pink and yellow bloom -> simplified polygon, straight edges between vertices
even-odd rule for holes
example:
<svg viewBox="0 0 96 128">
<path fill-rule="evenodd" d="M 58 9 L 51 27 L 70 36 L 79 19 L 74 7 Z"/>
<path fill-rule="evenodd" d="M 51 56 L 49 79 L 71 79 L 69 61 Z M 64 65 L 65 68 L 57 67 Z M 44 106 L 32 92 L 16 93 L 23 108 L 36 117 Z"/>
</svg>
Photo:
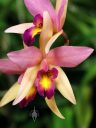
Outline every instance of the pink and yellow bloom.
<svg viewBox="0 0 96 128">
<path fill-rule="evenodd" d="M 24 0 L 24 2 L 27 8 L 31 14 L 34 18 L 33 23 L 28 23 L 20 24 L 9 28 L 4 32 L 9 33 L 18 33 L 23 34 L 23 39 L 24 43 L 28 46 L 32 46 L 33 42 L 35 41 L 35 37 L 36 35 L 41 33 L 44 21 L 44 12 L 47 12 L 49 15 L 51 19 L 53 31 L 52 34 L 53 36 L 53 33 L 57 33 L 57 32 L 61 31 L 65 21 L 67 8 L 68 0 L 56 0 L 56 7 L 54 8 L 50 0 Z M 47 29 L 49 25 L 47 24 L 46 23 Z M 48 23 L 50 24 L 50 22 Z"/>
<path fill-rule="evenodd" d="M 68 79 L 64 72 L 59 66 L 66 67 L 75 67 L 85 60 L 93 51 L 93 49 L 86 47 L 63 46 L 55 48 L 50 50 L 51 46 L 56 39 L 62 34 L 62 30 L 53 36 L 53 29 L 51 19 L 48 13 L 49 12 L 44 12 L 43 17 L 43 24 L 42 31 L 40 37 L 40 49 L 33 46 L 28 47 L 25 45 L 24 49 L 6 54 L 8 55 L 8 59 L 1 59 L 0 62 L 0 71 L 7 74 L 18 74 L 21 76 L 18 78 L 18 82 L 13 85 L 5 95 L 2 99 L 0 103 L 0 106 L 3 106 L 8 103 L 14 100 L 13 105 L 19 104 L 22 108 L 28 105 L 28 103 L 32 101 L 35 97 L 37 92 L 41 95 L 40 96 L 44 97 L 46 102 L 49 107 L 55 114 L 61 118 L 64 118 L 58 109 L 55 101 L 54 94 L 56 87 L 62 95 L 67 99 L 74 104 L 76 104 L 76 102 L 72 88 Z M 17 27 L 20 31 L 21 33 L 24 29 L 24 23 L 21 28 L 21 25 L 19 28 Z M 39 24 L 42 21 L 40 20 Z"/>
<path fill-rule="evenodd" d="M 20 76 L 17 83 L 10 89 L 1 101 L 0 104 L 0 106 L 3 106 L 9 102 L 15 99 L 15 102 L 14 100 L 13 105 L 19 104 L 25 106 L 32 100 L 33 100 L 37 92 L 42 96 L 44 97 L 46 102 L 49 107 L 55 114 L 61 118 L 63 118 L 57 107 L 55 102 L 54 95 L 55 88 L 57 88 L 62 95 L 67 99 L 74 104 L 76 104 L 75 98 L 69 81 L 67 77 L 63 71 L 59 66 L 66 67 L 75 67 L 85 60 L 93 51 L 93 49 L 86 47 L 85 47 L 63 46 L 55 48 L 51 50 L 47 53 L 45 51 L 45 54 L 37 48 L 33 46 L 17 51 L 6 54 L 8 55 L 8 59 L 1 59 L 0 62 L 0 71 L 7 74 L 20 74 Z"/>
<path fill-rule="evenodd" d="M 17 82 L 12 86 L 2 99 L 0 103 L 0 106 L 3 106 L 10 102 L 14 100 L 13 105 L 19 104 L 22 108 L 23 107 L 27 106 L 29 102 L 31 102 L 35 97 L 37 92 L 41 95 L 40 96 L 44 97 L 46 102 L 49 107 L 55 114 L 61 118 L 64 118 L 58 109 L 55 100 L 54 95 L 55 89 L 58 89 L 61 94 L 67 99 L 74 104 L 76 104 L 76 102 L 74 94 L 69 81 L 66 75 L 62 69 L 59 67 L 68 67 L 70 68 L 75 67 L 88 58 L 93 51 L 93 49 L 91 48 L 85 47 L 67 46 L 63 46 L 55 48 L 50 50 L 50 49 L 52 45 L 58 37 L 62 34 L 62 30 L 57 33 L 53 35 L 53 22 L 50 17 L 50 13 L 46 12 L 43 13 L 44 10 L 42 8 L 43 18 L 43 22 L 42 31 L 40 35 L 40 39 L 39 41 L 40 45 L 40 49 L 33 46 L 28 47 L 24 44 L 24 49 L 18 51 L 12 52 L 7 54 L 8 58 L 9 59 L 0 59 L 0 71 L 7 74 L 18 74 L 20 75 Z M 24 29 L 24 24 L 17 26 L 13 27 L 10 31 L 13 29 L 14 32 L 17 32 L 18 29 L 20 33 L 25 32 L 25 36 L 26 34 L 25 27 Z M 35 19 L 34 23 L 35 27 L 38 27 L 38 23 L 36 19 Z M 42 1 L 46 4 L 46 0 L 40 0 L 42 4 Z M 27 24 L 31 27 L 32 24 Z M 39 16 L 42 17 L 41 13 Z M 47 0 L 47 2 L 51 2 L 48 0 Z M 46 7 L 47 5 L 43 7 L 45 8 Z M 36 1 L 34 2 L 34 0 L 33 1 L 34 4 Z M 41 19 L 39 23 L 41 23 Z M 30 34 L 30 29 L 29 32 Z"/>
</svg>

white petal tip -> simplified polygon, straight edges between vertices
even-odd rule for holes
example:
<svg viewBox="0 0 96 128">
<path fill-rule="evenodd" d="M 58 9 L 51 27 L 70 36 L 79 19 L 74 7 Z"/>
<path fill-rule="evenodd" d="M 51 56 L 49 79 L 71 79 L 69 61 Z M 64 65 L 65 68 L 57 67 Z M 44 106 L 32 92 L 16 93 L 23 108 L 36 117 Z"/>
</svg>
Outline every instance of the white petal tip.
<svg viewBox="0 0 96 128">
<path fill-rule="evenodd" d="M 11 104 L 14 106 L 17 104 L 14 102 Z"/>
<path fill-rule="evenodd" d="M 72 102 L 75 106 L 77 104 L 75 98 L 74 101 Z"/>
<path fill-rule="evenodd" d="M 76 100 L 74 94 L 73 95 L 69 100 L 69 101 L 75 105 L 76 105 Z"/>
<path fill-rule="evenodd" d="M 7 29 L 3 32 L 6 33 L 15 33 L 11 31 L 10 28 Z"/>
<path fill-rule="evenodd" d="M 18 104 L 19 103 L 23 100 L 23 97 L 19 96 L 13 101 L 12 106 L 13 104 L 13 106 Z"/>
<path fill-rule="evenodd" d="M 60 118 L 64 120 L 65 118 L 65 117 L 61 115 Z"/>
<path fill-rule="evenodd" d="M 58 116 L 59 118 L 64 119 L 66 119 L 64 117 L 59 110 L 56 104 L 54 97 L 53 97 L 50 99 L 45 98 L 45 100 L 48 106 L 54 114 Z"/>
<path fill-rule="evenodd" d="M 19 24 L 8 28 L 3 32 L 8 33 L 12 33 L 23 34 L 25 30 L 29 28 L 34 26 L 34 24 L 32 23 L 21 23 L 23 24 Z"/>
<path fill-rule="evenodd" d="M 17 105 L 20 101 L 17 99 L 16 98 L 12 104 L 13 106 Z"/>
<path fill-rule="evenodd" d="M 71 98 L 73 97 L 70 98 L 66 97 L 64 97 L 72 103 L 72 104 L 76 105 L 76 101 L 75 97 Z"/>
<path fill-rule="evenodd" d="M 8 32 L 7 28 L 4 32 L 4 33 L 8 33 Z"/>
</svg>

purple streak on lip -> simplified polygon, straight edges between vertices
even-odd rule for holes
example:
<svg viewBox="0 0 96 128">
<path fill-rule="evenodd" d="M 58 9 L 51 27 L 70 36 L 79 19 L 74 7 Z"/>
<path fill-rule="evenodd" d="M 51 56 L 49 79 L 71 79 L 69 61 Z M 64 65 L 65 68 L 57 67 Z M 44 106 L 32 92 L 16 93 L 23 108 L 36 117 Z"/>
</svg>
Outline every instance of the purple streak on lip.
<svg viewBox="0 0 96 128">
<path fill-rule="evenodd" d="M 52 81 L 52 87 L 48 90 L 46 91 L 46 95 L 48 99 L 51 99 L 55 92 L 55 88 L 54 81 Z"/>
<path fill-rule="evenodd" d="M 28 29 L 24 32 L 23 37 L 24 43 L 28 46 L 32 46 L 35 40 L 36 39 L 32 38 L 32 30 L 36 27 L 32 27 Z"/>
</svg>

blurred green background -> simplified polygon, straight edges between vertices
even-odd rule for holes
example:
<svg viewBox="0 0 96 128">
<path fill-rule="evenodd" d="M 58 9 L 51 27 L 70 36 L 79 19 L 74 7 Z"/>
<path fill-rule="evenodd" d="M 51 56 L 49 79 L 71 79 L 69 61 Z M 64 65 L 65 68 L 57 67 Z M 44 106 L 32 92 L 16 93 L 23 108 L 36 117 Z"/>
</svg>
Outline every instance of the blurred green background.
<svg viewBox="0 0 96 128">
<path fill-rule="evenodd" d="M 62 113 L 66 118 L 65 120 L 62 120 L 55 116 L 49 109 L 42 98 L 38 96 L 36 98 L 27 108 L 21 109 L 17 106 L 12 106 L 11 103 L 2 108 L 0 108 L 0 127 L 9 128 L 33 128 L 31 127 L 38 128 L 36 127 L 43 128 L 41 127 L 48 128 L 96 128 L 96 100 L 95 96 L 96 86 L 96 52 L 95 50 L 94 53 L 83 63 L 77 67 L 73 69 L 71 69 L 65 68 L 64 70 L 66 73 L 70 81 L 74 91 L 75 97 L 76 95 L 77 105 L 73 105 L 65 99 L 56 91 L 55 98 L 56 96 L 56 101 L 60 110 Z M 66 22 L 64 26 L 64 31 L 67 33 L 70 40 L 70 44 L 72 45 L 76 45 L 87 46 L 94 48 L 96 50 L 96 0 L 69 0 L 69 2 Z M 28 22 L 32 21 L 32 17 L 27 10 L 24 5 L 23 0 L 0 0 L 0 58 L 5 57 L 7 52 L 20 49 L 23 47 L 22 43 L 22 39 L 20 35 L 12 34 L 6 34 L 5 35 L 4 30 L 9 27 L 20 23 Z M 7 89 L 9 89 L 11 85 L 15 82 L 18 77 L 19 76 L 13 75 L 15 76 L 11 75 L 0 74 L 0 97 L 1 99 Z M 39 116 L 34 124 L 33 120 L 30 115 L 32 110 L 34 109 L 34 105 L 37 110 L 38 110 L 39 114 Z M 61 46 L 63 43 L 63 39 L 59 38 L 56 42 L 58 47 L 58 41 Z M 55 3 L 55 0 L 52 0 L 53 4 Z"/>
</svg>

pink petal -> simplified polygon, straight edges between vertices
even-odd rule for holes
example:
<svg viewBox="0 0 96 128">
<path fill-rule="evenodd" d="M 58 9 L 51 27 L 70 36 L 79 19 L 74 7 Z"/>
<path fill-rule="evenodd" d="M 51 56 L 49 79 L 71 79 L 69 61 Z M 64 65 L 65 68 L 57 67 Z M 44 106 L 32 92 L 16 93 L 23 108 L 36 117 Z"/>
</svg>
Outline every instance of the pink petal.
<svg viewBox="0 0 96 128">
<path fill-rule="evenodd" d="M 24 23 L 22 24 L 16 25 L 9 28 L 5 30 L 5 33 L 14 33 L 23 34 L 24 33 L 26 29 L 28 29 L 35 26 L 34 25 L 33 23 Z"/>
<path fill-rule="evenodd" d="M 55 9 L 54 9 L 52 4 L 51 4 L 50 0 L 24 0 L 26 6 L 30 13 L 34 16 L 38 15 L 36 14 L 41 14 L 39 15 L 43 16 L 44 11 L 48 11 L 48 12 L 52 19 L 55 27 L 56 25 L 57 27 L 58 28 L 59 23 L 57 22 L 59 22 L 58 19 L 57 15 L 56 14 Z"/>
<path fill-rule="evenodd" d="M 39 64 L 42 59 L 42 54 L 39 49 L 33 46 L 32 47 L 28 47 L 24 49 L 17 51 L 9 53 L 8 56 L 11 60 L 17 64 L 22 68 L 25 69 L 29 67 L 34 66 L 38 64 Z"/>
<path fill-rule="evenodd" d="M 46 11 L 50 12 L 51 15 L 56 15 L 54 14 L 55 12 L 55 11 L 50 1 L 51 0 L 24 0 L 26 6 L 30 13 L 34 16 L 38 14 L 41 14 L 43 17 L 43 12 Z"/>
<path fill-rule="evenodd" d="M 57 0 L 56 3 L 56 9 L 58 16 L 58 17 L 60 21 L 60 28 L 61 30 L 63 26 L 65 21 L 66 17 L 67 10 L 68 0 Z"/>
<path fill-rule="evenodd" d="M 69 67 L 75 67 L 81 63 L 90 56 L 90 55 L 93 51 L 93 50 L 92 48 L 84 47 L 69 46 L 63 46 L 56 48 L 52 50 L 48 53 L 46 57 L 49 64 L 56 65 L 56 66 Z"/>
<path fill-rule="evenodd" d="M 41 61 L 40 69 L 42 69 L 46 72 L 47 72 L 49 67 L 47 66 L 49 66 L 46 59 L 43 59 L 42 63 Z"/>
<path fill-rule="evenodd" d="M 6 59 L 0 59 L 0 72 L 2 72 L 8 74 L 19 74 L 23 71 L 20 67 L 10 60 Z"/>
</svg>

